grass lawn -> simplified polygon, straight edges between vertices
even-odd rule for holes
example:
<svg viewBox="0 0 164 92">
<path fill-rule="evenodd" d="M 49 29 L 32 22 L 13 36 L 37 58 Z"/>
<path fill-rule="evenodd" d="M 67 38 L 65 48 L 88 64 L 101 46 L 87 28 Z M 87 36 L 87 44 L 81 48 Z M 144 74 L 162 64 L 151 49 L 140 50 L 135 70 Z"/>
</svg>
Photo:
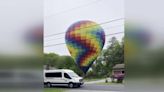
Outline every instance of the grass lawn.
<svg viewBox="0 0 164 92">
<path fill-rule="evenodd" d="M 95 81 L 103 79 L 104 78 L 86 78 L 85 77 L 84 82 Z"/>
<path fill-rule="evenodd" d="M 106 82 L 102 82 L 100 83 L 96 83 L 98 84 L 105 85 L 118 84 L 124 84 L 122 83 L 115 83 L 111 82 L 105 83 Z"/>
<path fill-rule="evenodd" d="M 64 92 L 64 90 L 60 88 L 44 88 L 44 92 Z"/>
</svg>

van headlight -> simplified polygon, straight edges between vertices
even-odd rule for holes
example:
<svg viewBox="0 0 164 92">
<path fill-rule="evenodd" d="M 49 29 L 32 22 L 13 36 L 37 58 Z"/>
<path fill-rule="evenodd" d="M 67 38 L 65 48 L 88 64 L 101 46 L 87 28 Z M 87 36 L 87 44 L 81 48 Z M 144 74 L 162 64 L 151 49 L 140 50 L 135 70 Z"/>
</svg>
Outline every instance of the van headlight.
<svg viewBox="0 0 164 92">
<path fill-rule="evenodd" d="M 82 82 L 83 80 L 84 79 L 80 79 L 79 82 Z"/>
</svg>

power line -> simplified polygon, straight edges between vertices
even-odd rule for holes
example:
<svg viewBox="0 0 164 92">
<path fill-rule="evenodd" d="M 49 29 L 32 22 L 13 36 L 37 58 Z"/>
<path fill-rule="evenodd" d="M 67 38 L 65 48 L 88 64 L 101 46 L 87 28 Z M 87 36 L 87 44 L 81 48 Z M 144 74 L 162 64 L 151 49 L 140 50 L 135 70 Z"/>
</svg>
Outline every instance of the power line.
<svg viewBox="0 0 164 92">
<path fill-rule="evenodd" d="M 57 43 L 59 44 L 55 44 L 44 46 L 45 47 L 50 47 L 59 45 L 66 44 L 64 43 Z"/>
<path fill-rule="evenodd" d="M 125 32 L 118 32 L 116 33 L 104 35 L 106 36 L 119 34 L 124 33 Z"/>
<path fill-rule="evenodd" d="M 80 28 L 79 30 L 91 27 L 99 25 L 102 25 L 113 22 L 120 20 L 123 20 L 125 18 L 117 18 L 119 19 L 114 19 L 110 21 L 103 22 L 99 24 L 92 25 L 87 27 Z M 53 34 L 45 36 L 43 37 L 51 37 L 55 35 L 65 34 L 64 33 L 66 32 L 61 32 L 59 33 Z"/>
<path fill-rule="evenodd" d="M 104 28 L 105 29 L 110 29 L 122 26 L 125 24 L 121 24 L 123 25 L 118 25 L 110 27 Z M 47 40 L 45 41 L 47 42 L 55 40 L 62 39 L 66 37 L 58 37 L 58 38 Z M 84 32 L 83 30 L 82 32 Z"/>
<path fill-rule="evenodd" d="M 55 40 L 62 39 L 65 37 L 60 37 L 58 38 L 47 40 L 46 41 L 46 42 Z"/>
<path fill-rule="evenodd" d="M 59 44 L 55 44 L 44 46 L 45 47 L 53 47 L 54 46 L 66 44 L 67 43 L 57 43 Z M 125 32 L 116 32 L 118 33 L 114 33 L 105 35 L 106 36 L 112 35 L 121 34 Z"/>
<path fill-rule="evenodd" d="M 52 17 L 65 13 L 75 10 L 85 7 L 89 6 L 90 5 L 95 4 L 103 0 L 96 0 L 92 2 L 89 2 L 89 3 L 79 6 L 75 7 L 65 10 L 59 12 L 48 16 L 44 16 L 47 18 Z"/>
</svg>

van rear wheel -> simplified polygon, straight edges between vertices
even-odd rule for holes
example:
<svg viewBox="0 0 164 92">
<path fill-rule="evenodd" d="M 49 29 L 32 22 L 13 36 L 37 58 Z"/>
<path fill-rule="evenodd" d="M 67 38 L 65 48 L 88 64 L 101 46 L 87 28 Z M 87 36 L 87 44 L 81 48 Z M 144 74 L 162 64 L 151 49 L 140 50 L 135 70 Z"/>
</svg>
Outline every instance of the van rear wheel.
<svg viewBox="0 0 164 92">
<path fill-rule="evenodd" d="M 51 83 L 48 82 L 47 85 L 48 89 L 49 88 L 52 86 Z"/>
<path fill-rule="evenodd" d="M 73 83 L 69 83 L 68 86 L 69 88 L 73 88 L 74 86 L 74 84 Z"/>
</svg>

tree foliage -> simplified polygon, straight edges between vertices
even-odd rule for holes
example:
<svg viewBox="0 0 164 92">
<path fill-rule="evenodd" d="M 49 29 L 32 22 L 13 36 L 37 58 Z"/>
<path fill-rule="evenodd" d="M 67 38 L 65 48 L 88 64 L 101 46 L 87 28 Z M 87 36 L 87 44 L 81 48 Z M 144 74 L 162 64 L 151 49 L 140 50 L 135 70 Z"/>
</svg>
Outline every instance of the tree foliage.
<svg viewBox="0 0 164 92">
<path fill-rule="evenodd" d="M 78 68 L 73 59 L 71 56 L 60 56 L 54 53 L 47 53 L 49 54 L 45 53 L 44 56 L 44 65 L 46 65 L 50 67 L 53 67 L 59 69 L 70 69 L 74 71 L 80 75 L 82 75 L 82 71 Z"/>
<path fill-rule="evenodd" d="M 111 72 L 114 65 L 124 63 L 124 44 L 123 39 L 121 43 L 119 43 L 117 39 L 114 37 L 113 37 L 110 42 L 111 42 L 111 46 L 110 44 L 107 49 L 104 51 L 104 56 L 103 54 L 104 58 L 104 59 L 106 62 L 105 68 L 106 66 L 108 68 L 108 72 Z"/>
</svg>

